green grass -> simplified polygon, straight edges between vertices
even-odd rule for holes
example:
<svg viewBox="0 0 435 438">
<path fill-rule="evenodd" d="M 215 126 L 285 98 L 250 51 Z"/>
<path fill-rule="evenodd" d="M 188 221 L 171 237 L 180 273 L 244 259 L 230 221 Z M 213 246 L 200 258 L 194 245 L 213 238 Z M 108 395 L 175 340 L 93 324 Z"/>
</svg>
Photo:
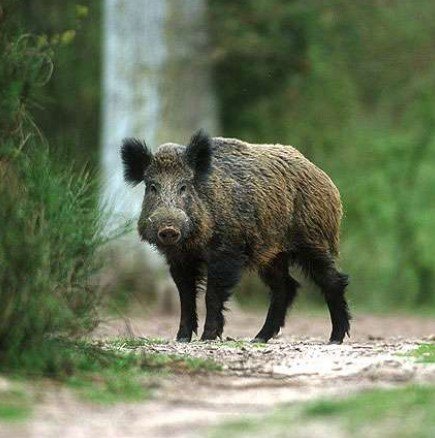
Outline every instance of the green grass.
<svg viewBox="0 0 435 438">
<path fill-rule="evenodd" d="M 435 387 L 412 387 L 388 390 L 372 390 L 343 400 L 333 401 L 320 401 L 307 407 L 304 415 L 309 418 L 321 418 L 327 421 L 333 420 L 342 422 L 347 430 L 353 432 L 366 430 L 367 434 L 401 437 L 430 437 L 435 436 L 435 391 Z"/>
<path fill-rule="evenodd" d="M 149 397 L 149 389 L 146 383 L 141 382 L 141 378 L 150 373 L 147 363 L 147 359 L 133 353 L 126 353 L 102 348 L 85 341 L 72 341 L 54 338 L 46 340 L 42 348 L 38 343 L 34 346 L 30 346 L 13 360 L 9 360 L 6 366 L 4 363 L 0 370 L 15 378 L 24 379 L 24 381 L 42 381 L 46 378 L 63 383 L 75 389 L 79 395 L 95 402 L 135 401 Z"/>
<path fill-rule="evenodd" d="M 24 392 L 16 390 L 9 390 L 5 391 L 0 391 L 0 422 L 13 422 L 20 421 L 24 420 L 30 416 L 31 412 L 31 404 L 28 396 Z"/>
<path fill-rule="evenodd" d="M 66 379 L 66 384 L 75 389 L 80 396 L 90 401 L 105 404 L 120 402 L 133 402 L 148 399 L 152 394 L 152 389 L 154 385 L 154 377 L 161 375 L 169 375 L 173 373 L 196 373 L 221 371 L 221 366 L 212 361 L 189 357 L 156 353 L 139 354 L 135 353 L 118 353 L 107 349 L 105 353 L 111 356 L 111 362 L 100 369 L 95 369 L 93 365 L 90 366 L 91 370 L 76 373 Z"/>
<path fill-rule="evenodd" d="M 385 390 L 383 389 L 372 390 L 341 400 L 324 400 L 309 404 L 305 410 L 306 416 L 321 416 L 325 417 L 338 415 L 342 415 L 356 423 L 360 423 L 363 420 L 369 418 L 373 421 L 382 420 L 389 416 L 400 416 L 408 414 L 415 408 L 435 408 L 435 391 L 433 387 L 426 387 L 413 386 L 405 388 Z"/>
<path fill-rule="evenodd" d="M 170 343 L 168 340 L 160 338 L 146 338 L 142 337 L 134 338 L 125 338 L 124 337 L 113 339 L 108 341 L 108 344 L 116 348 L 127 348 L 127 349 L 140 347 L 152 345 L 162 345 Z"/>
<path fill-rule="evenodd" d="M 264 348 L 268 345 L 265 343 L 253 343 L 249 341 L 241 340 L 228 340 L 218 344 L 220 348 L 221 347 L 238 348 L 238 349 L 243 348 Z"/>
<path fill-rule="evenodd" d="M 112 350 L 106 350 L 104 354 L 111 355 L 111 362 L 107 364 L 101 369 L 94 369 L 90 371 L 80 372 L 66 379 L 66 383 L 77 391 L 79 395 L 91 401 L 100 403 L 131 402 L 145 400 L 151 396 L 154 383 L 153 377 L 175 373 L 189 373 L 189 374 L 221 371 L 221 366 L 213 361 L 177 355 L 169 355 L 158 353 L 146 353 L 124 352 L 120 353 Z"/>
<path fill-rule="evenodd" d="M 435 344 L 433 343 L 429 344 L 428 342 L 428 344 L 424 344 L 420 345 L 417 349 L 409 353 L 412 356 L 416 358 L 418 362 L 427 363 L 435 363 Z"/>
<path fill-rule="evenodd" d="M 416 437 L 427 438 L 435 436 L 435 387 L 410 386 L 410 387 L 389 390 L 381 389 L 372 390 L 342 399 L 327 399 L 313 402 L 281 407 L 272 414 L 260 419 L 244 419 L 240 421 L 228 423 L 213 430 L 209 436 L 218 437 L 264 436 L 264 434 L 275 436 L 297 436 L 304 430 L 322 424 L 325 430 L 330 430 L 332 436 L 338 432 L 345 433 L 350 436 L 365 437 Z"/>
<path fill-rule="evenodd" d="M 217 372 L 222 370 L 222 366 L 212 360 L 208 359 L 203 359 L 191 357 L 180 357 L 175 356 L 173 360 L 184 363 L 187 371 L 194 373 L 205 372 Z"/>
<path fill-rule="evenodd" d="M 146 373 L 141 374 L 133 369 L 117 373 L 112 370 L 107 370 L 97 373 L 85 374 L 81 374 L 68 378 L 65 383 L 70 387 L 75 390 L 78 395 L 84 399 L 95 403 L 104 404 L 110 404 L 122 402 L 135 402 L 148 399 L 151 394 L 150 386 L 145 382 L 141 382 L 141 378 L 146 377 Z"/>
<path fill-rule="evenodd" d="M 90 401 L 99 403 L 132 402 L 150 398 L 155 378 L 160 375 L 167 375 L 173 373 L 200 373 L 221 371 L 221 366 L 212 360 L 195 358 L 186 356 L 125 350 L 127 344 L 132 348 L 145 345 L 143 340 L 123 340 L 119 339 L 111 343 L 79 341 L 73 342 L 62 339 L 47 339 L 43 349 L 29 349 L 20 355 L 15 367 L 0 368 L 12 377 L 40 379 L 49 377 L 67 385 L 75 390 L 78 395 Z"/>
<path fill-rule="evenodd" d="M 105 404 L 119 402 L 133 402 L 147 399 L 150 395 L 150 386 L 146 379 L 151 373 L 148 363 L 148 359 L 132 353 L 122 353 L 118 351 L 103 349 L 91 344 L 85 343 L 79 347 L 79 354 L 76 358 L 78 368 L 70 376 L 66 376 L 63 380 L 69 386 L 75 389 L 80 396 L 90 401 Z"/>
<path fill-rule="evenodd" d="M 167 368 L 176 371 L 197 372 L 212 372 L 219 371 L 223 368 L 219 364 L 209 359 L 202 359 L 184 355 L 155 353 L 146 353 L 147 362 L 147 366 L 152 369 L 161 368 Z M 160 338 L 118 338 L 107 342 L 109 346 L 122 350 L 135 349 L 152 345 L 165 345 L 169 343 L 168 340 Z"/>
</svg>

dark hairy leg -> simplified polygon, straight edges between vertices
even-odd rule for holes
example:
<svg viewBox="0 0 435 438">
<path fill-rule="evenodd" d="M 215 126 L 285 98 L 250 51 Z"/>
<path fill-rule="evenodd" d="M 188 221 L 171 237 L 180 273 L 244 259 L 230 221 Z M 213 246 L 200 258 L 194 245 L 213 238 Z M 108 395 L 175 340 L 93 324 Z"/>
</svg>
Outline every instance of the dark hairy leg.
<svg viewBox="0 0 435 438">
<path fill-rule="evenodd" d="M 225 310 L 225 303 L 231 295 L 232 288 L 237 284 L 240 279 L 244 263 L 244 258 L 232 254 L 220 253 L 212 257 L 209 263 L 208 272 L 206 296 L 206 319 L 201 340 L 213 340 L 222 336 L 224 324 L 223 310 Z"/>
<path fill-rule="evenodd" d="M 319 254 L 312 250 L 310 251 L 304 251 L 302 255 L 299 255 L 299 261 L 306 272 L 311 278 L 320 288 L 327 304 L 332 322 L 332 330 L 329 343 L 341 344 L 346 334 L 349 336 L 351 315 L 344 294 L 349 281 L 349 276 L 337 270 L 333 257 L 328 254 Z"/>
<path fill-rule="evenodd" d="M 264 324 L 262 328 L 251 342 L 267 342 L 269 339 L 278 334 L 280 328 L 284 326 L 287 309 L 291 304 L 295 297 L 299 286 L 298 282 L 291 277 L 288 272 L 289 264 L 289 260 L 287 254 L 280 254 L 265 268 L 259 272 L 261 278 L 264 282 L 271 290 L 269 310 Z"/>
<path fill-rule="evenodd" d="M 335 269 L 328 274 L 331 276 L 322 288 L 323 293 L 329 310 L 332 324 L 332 331 L 330 337 L 330 343 L 341 344 L 346 334 L 350 336 L 350 321 L 351 317 L 346 299 L 344 295 L 346 286 L 348 285 L 348 276 Z"/>
<path fill-rule="evenodd" d="M 197 333 L 197 319 L 196 306 L 197 282 L 200 277 L 200 263 L 196 260 L 188 260 L 184 259 L 182 260 L 172 261 L 170 264 L 170 272 L 179 292 L 181 308 L 180 323 L 176 339 L 181 342 L 190 342 L 193 332 Z"/>
</svg>

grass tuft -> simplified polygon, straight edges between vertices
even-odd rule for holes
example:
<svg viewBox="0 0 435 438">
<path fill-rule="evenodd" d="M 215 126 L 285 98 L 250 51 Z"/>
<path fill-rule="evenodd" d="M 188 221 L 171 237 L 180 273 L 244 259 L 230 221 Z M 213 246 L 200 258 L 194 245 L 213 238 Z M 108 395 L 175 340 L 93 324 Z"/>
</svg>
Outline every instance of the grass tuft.
<svg viewBox="0 0 435 438">
<path fill-rule="evenodd" d="M 261 343 L 257 342 L 253 343 L 249 341 L 241 340 L 227 340 L 229 341 L 224 341 L 218 345 L 221 347 L 225 347 L 241 349 L 242 348 L 263 348 L 267 347 L 267 343 Z"/>
<path fill-rule="evenodd" d="M 142 337 L 134 338 L 126 338 L 120 337 L 122 338 L 116 338 L 108 341 L 110 346 L 122 349 L 125 348 L 129 349 L 133 348 L 137 348 L 152 345 L 164 345 L 169 343 L 169 341 L 165 339 L 157 338 L 146 338 Z"/>
<path fill-rule="evenodd" d="M 0 422 L 13 422 L 20 421 L 24 420 L 30 416 L 31 412 L 31 406 L 29 398 L 23 392 L 15 390 L 10 390 L 6 391 L 0 391 Z"/>
<path fill-rule="evenodd" d="M 435 363 L 435 344 L 431 343 L 431 344 L 427 343 L 429 344 L 424 344 L 420 345 L 417 349 L 409 353 L 412 356 L 416 358 L 418 362 L 425 363 Z"/>
</svg>

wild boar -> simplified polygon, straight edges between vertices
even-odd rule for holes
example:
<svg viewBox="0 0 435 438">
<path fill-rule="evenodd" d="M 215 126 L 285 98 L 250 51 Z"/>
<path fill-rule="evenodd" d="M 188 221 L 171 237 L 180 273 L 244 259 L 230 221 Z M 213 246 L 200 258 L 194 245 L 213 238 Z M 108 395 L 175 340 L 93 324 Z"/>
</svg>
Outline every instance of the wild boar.
<svg viewBox="0 0 435 438">
<path fill-rule="evenodd" d="M 270 305 L 264 325 L 252 341 L 266 342 L 278 333 L 284 325 L 287 309 L 294 300 L 299 283 L 289 275 L 289 266 L 298 265 L 320 288 L 326 301 L 332 322 L 331 343 L 341 343 L 350 328 L 348 306 L 344 295 L 349 277 L 338 271 L 336 265 L 339 248 L 339 231 L 342 209 L 339 191 L 328 176 L 293 147 L 276 144 L 250 144 L 236 139 L 212 137 L 199 130 L 186 146 L 172 143 L 162 144 L 153 155 L 144 142 L 137 139 L 125 139 L 121 149 L 125 180 L 134 186 L 144 181 L 146 189 L 138 229 L 141 238 L 157 248 L 166 258 L 173 279 L 178 289 L 181 303 L 181 315 L 177 341 L 190 342 L 193 332 L 197 332 L 196 299 L 198 284 L 206 278 L 206 320 L 201 340 L 213 340 L 222 336 L 224 324 L 223 310 L 232 290 L 239 280 L 244 269 L 256 270 L 261 278 L 271 291 Z"/>
</svg>

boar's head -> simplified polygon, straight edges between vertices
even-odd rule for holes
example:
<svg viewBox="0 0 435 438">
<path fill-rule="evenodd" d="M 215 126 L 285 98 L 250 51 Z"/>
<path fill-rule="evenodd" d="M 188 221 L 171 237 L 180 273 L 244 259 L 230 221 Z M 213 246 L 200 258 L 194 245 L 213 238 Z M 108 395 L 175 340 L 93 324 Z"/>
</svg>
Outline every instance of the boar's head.
<svg viewBox="0 0 435 438">
<path fill-rule="evenodd" d="M 141 238 L 161 249 L 184 245 L 203 228 L 202 222 L 207 221 L 207 212 L 199 196 L 198 189 L 206 181 L 211 169 L 211 138 L 202 131 L 198 131 L 192 138 L 187 146 L 170 143 L 162 144 L 153 155 L 145 143 L 136 139 L 125 139 L 121 149 L 121 155 L 124 166 L 124 178 L 129 184 L 134 185 L 144 182 L 146 187 L 140 218 L 138 222 L 138 230 Z"/>
</svg>

